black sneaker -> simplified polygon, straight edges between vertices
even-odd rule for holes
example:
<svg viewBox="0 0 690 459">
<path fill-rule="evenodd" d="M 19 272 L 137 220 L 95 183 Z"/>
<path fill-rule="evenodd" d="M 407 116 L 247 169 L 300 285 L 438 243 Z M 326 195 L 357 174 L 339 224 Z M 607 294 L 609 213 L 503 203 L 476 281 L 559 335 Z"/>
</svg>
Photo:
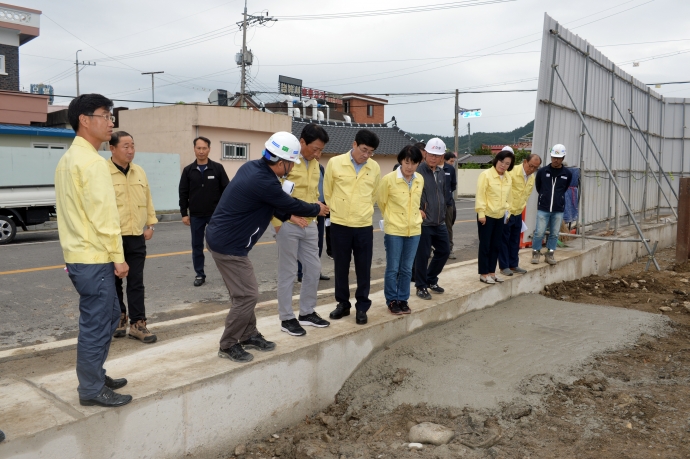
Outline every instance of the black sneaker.
<svg viewBox="0 0 690 459">
<path fill-rule="evenodd" d="M 445 292 L 445 290 L 437 284 L 427 287 L 430 288 L 428 289 L 440 294 Z"/>
<path fill-rule="evenodd" d="M 285 332 L 292 336 L 301 336 L 306 335 L 306 332 L 297 319 L 294 318 L 289 320 L 283 321 L 281 323 L 281 331 Z"/>
<path fill-rule="evenodd" d="M 311 313 L 303 316 L 299 315 L 299 325 L 312 326 L 322 328 L 330 326 L 330 322 L 322 319 L 315 311 Z"/>
<path fill-rule="evenodd" d="M 400 308 L 399 303 L 397 300 L 393 300 L 389 303 L 388 308 L 391 314 L 396 315 L 401 315 L 403 314 L 401 309 Z"/>
<path fill-rule="evenodd" d="M 96 397 L 89 399 L 80 399 L 80 405 L 85 406 L 117 407 L 124 406 L 132 401 L 132 395 L 124 395 L 116 393 L 108 387 L 104 386 L 100 393 Z"/>
<path fill-rule="evenodd" d="M 417 288 L 416 295 L 420 298 L 426 300 L 431 300 L 432 298 L 431 294 L 428 292 L 427 288 Z"/>
<path fill-rule="evenodd" d="M 411 313 L 411 309 L 410 309 L 407 301 L 399 301 L 398 304 L 402 314 L 409 314 Z"/>
<path fill-rule="evenodd" d="M 249 362 L 253 359 L 253 355 L 245 351 L 240 343 L 237 343 L 226 349 L 219 348 L 218 356 L 222 358 L 226 358 L 236 362 L 244 363 Z"/>
<path fill-rule="evenodd" d="M 274 342 L 267 341 L 262 335 L 263 334 L 259 333 L 251 337 L 244 341 L 239 343 L 246 349 L 255 349 L 261 351 L 270 351 L 275 349 L 276 345 Z"/>
<path fill-rule="evenodd" d="M 348 305 L 342 303 L 338 303 L 335 310 L 330 313 L 329 317 L 334 320 L 337 320 L 343 318 L 341 317 L 349 316 L 351 307 Z"/>
<path fill-rule="evenodd" d="M 194 286 L 196 287 L 200 286 L 205 283 L 205 278 L 201 277 L 196 277 L 194 281 Z"/>
<path fill-rule="evenodd" d="M 125 386 L 127 383 L 127 379 L 124 378 L 114 379 L 106 375 L 105 378 L 105 386 L 113 390 L 115 390 Z"/>
</svg>

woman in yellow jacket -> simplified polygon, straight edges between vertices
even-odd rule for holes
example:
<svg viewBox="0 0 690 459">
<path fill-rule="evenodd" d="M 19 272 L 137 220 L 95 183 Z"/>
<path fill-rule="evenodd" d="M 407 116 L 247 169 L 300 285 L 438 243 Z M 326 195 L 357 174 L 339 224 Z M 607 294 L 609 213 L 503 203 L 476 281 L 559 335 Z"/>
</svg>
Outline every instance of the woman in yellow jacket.
<svg viewBox="0 0 690 459">
<path fill-rule="evenodd" d="M 478 179 L 475 201 L 475 209 L 477 213 L 479 240 L 478 267 L 481 282 L 492 284 L 504 281 L 495 275 L 495 271 L 502 240 L 505 213 L 509 209 L 510 195 L 512 184 L 511 176 L 505 172 L 512 170 L 515 162 L 515 157 L 510 147 L 506 146 L 492 160 L 493 167 L 481 173 Z"/>
<path fill-rule="evenodd" d="M 413 263 L 421 233 L 422 217 L 420 213 L 420 201 L 424 184 L 423 178 L 415 172 L 423 157 L 421 151 L 416 146 L 410 145 L 403 148 L 397 157 L 400 167 L 382 178 L 379 188 L 378 204 L 383 218 L 384 244 L 386 252 L 386 267 L 384 279 L 384 294 L 389 311 L 396 315 L 411 313 L 408 303 Z"/>
</svg>

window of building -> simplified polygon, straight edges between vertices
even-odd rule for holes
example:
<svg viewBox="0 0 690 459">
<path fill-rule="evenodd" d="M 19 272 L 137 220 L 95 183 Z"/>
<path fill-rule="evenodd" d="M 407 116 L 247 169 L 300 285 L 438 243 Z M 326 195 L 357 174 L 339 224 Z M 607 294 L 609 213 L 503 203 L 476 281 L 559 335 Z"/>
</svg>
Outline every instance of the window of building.
<svg viewBox="0 0 690 459">
<path fill-rule="evenodd" d="M 67 146 L 63 144 L 38 143 L 32 143 L 32 148 L 50 149 L 53 150 L 65 150 Z"/>
<path fill-rule="evenodd" d="M 0 75 L 7 75 L 6 70 L 5 57 L 4 55 L 0 55 Z"/>
<path fill-rule="evenodd" d="M 374 115 L 374 106 L 370 104 L 368 104 L 367 107 L 367 116 L 369 117 L 373 117 Z"/>
<path fill-rule="evenodd" d="M 343 110 L 345 113 L 349 113 L 350 111 L 350 101 L 344 101 L 343 104 Z"/>
<path fill-rule="evenodd" d="M 239 143 L 221 142 L 222 148 L 222 160 L 246 160 L 248 157 L 249 144 Z"/>
</svg>

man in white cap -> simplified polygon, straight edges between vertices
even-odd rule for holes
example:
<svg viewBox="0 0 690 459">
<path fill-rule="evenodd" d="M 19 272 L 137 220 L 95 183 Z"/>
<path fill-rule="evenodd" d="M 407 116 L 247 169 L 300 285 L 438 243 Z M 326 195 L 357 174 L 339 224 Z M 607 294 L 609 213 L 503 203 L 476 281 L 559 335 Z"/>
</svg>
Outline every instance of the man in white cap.
<svg viewBox="0 0 690 459">
<path fill-rule="evenodd" d="M 444 292 L 443 288 L 438 285 L 438 278 L 449 256 L 450 252 L 448 233 L 445 222 L 448 187 L 443 167 L 446 148 L 445 144 L 440 138 L 432 138 L 425 145 L 426 159 L 421 163 L 416 172 L 422 176 L 424 184 L 420 205 L 420 210 L 423 218 L 422 231 L 415 258 L 414 277 L 417 297 L 427 300 L 432 298 L 429 290 L 440 294 Z M 429 263 L 429 257 L 433 245 L 435 254 Z"/>
<path fill-rule="evenodd" d="M 294 215 L 306 217 L 323 216 L 328 213 L 328 207 L 319 202 L 311 204 L 292 198 L 278 178 L 288 176 L 295 163 L 299 165 L 300 143 L 295 136 L 287 132 L 278 132 L 268 139 L 261 159 L 250 161 L 241 166 L 226 188 L 214 212 L 206 231 L 207 246 L 222 276 L 230 295 L 232 305 L 226 319 L 225 328 L 220 343 L 219 357 L 226 358 L 238 362 L 250 362 L 254 357 L 244 349 L 256 349 L 260 351 L 269 351 L 275 349 L 275 343 L 265 340 L 256 327 L 255 307 L 259 296 L 258 285 L 248 253 L 265 231 L 274 215 L 284 222 Z"/>
<path fill-rule="evenodd" d="M 499 265 L 502 275 L 511 276 L 515 273 L 524 274 L 528 271 L 519 266 L 520 237 L 523 225 L 522 214 L 534 187 L 535 179 L 535 173 L 541 164 L 541 157 L 533 153 L 526 156 L 521 165 L 515 167 L 507 173 L 511 178 L 511 191 L 509 203 L 509 209 L 506 214 L 501 248 L 499 254 Z M 514 153 L 510 146 L 506 146 L 502 149 Z"/>
<path fill-rule="evenodd" d="M 561 144 L 557 144 L 550 150 L 551 164 L 540 169 L 537 173 L 535 181 L 535 187 L 538 193 L 538 210 L 532 246 L 533 248 L 531 264 L 538 264 L 540 260 L 543 238 L 547 227 L 549 231 L 545 261 L 552 266 L 556 264 L 554 253 L 557 246 L 558 236 L 563 218 L 563 213 L 565 209 L 565 194 L 572 181 L 572 174 L 567 168 L 563 167 L 563 162 L 566 155 L 566 147 Z"/>
</svg>

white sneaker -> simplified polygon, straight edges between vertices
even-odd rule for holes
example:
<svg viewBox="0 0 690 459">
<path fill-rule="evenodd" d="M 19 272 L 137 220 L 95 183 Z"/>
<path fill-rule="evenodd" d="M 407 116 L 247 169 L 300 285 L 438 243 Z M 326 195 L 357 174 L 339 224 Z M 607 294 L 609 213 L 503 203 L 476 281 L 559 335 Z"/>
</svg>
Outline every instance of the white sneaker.
<svg viewBox="0 0 690 459">
<path fill-rule="evenodd" d="M 504 281 L 503 279 L 499 278 L 496 276 L 492 276 L 492 279 L 497 283 L 503 283 Z"/>
<path fill-rule="evenodd" d="M 480 274 L 480 281 L 484 283 L 491 284 L 495 284 L 496 282 L 493 277 L 487 276 L 481 276 Z"/>
</svg>

